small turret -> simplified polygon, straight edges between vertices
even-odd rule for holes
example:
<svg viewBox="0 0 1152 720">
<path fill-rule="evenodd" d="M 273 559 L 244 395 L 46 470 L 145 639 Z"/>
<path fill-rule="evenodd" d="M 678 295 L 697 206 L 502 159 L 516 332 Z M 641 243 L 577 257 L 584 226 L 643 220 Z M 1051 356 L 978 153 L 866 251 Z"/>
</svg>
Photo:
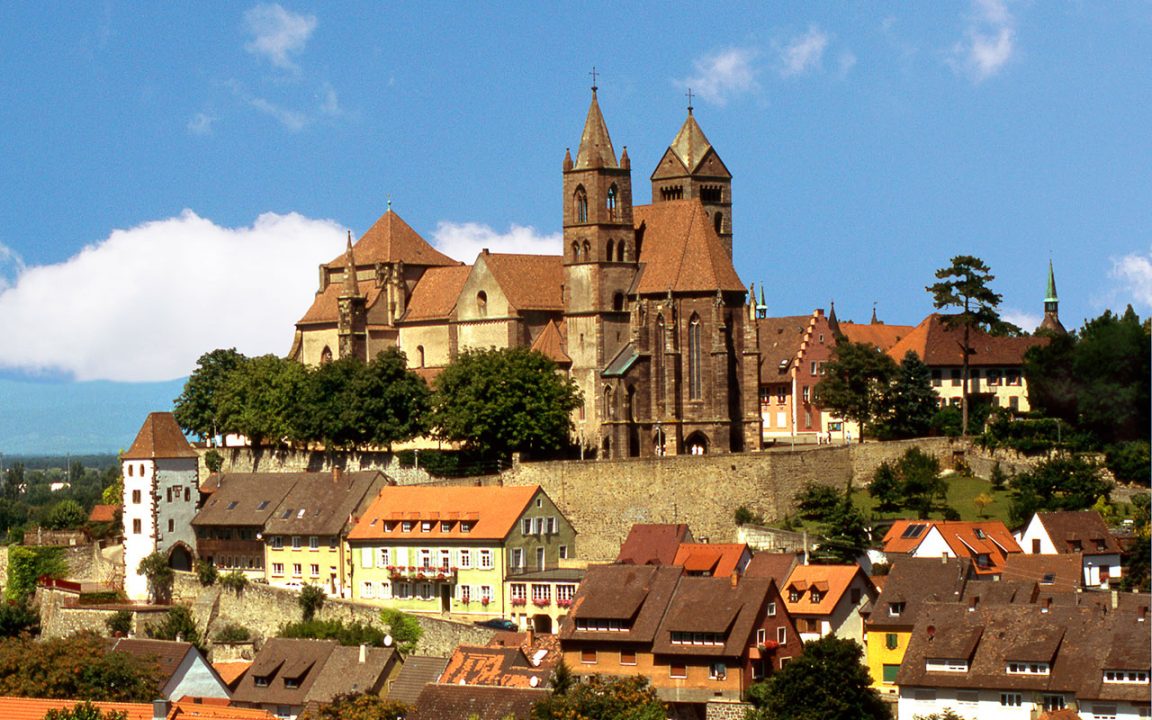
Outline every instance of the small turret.
<svg viewBox="0 0 1152 720">
<path fill-rule="evenodd" d="M 567 172 L 573 169 L 573 162 L 569 148 L 566 148 L 565 155 L 563 163 L 563 171 Z"/>
<path fill-rule="evenodd" d="M 345 262 L 343 283 L 341 297 L 356 297 L 359 293 L 356 277 L 356 268 L 353 253 L 351 234 L 349 229 L 345 254 Z"/>
</svg>

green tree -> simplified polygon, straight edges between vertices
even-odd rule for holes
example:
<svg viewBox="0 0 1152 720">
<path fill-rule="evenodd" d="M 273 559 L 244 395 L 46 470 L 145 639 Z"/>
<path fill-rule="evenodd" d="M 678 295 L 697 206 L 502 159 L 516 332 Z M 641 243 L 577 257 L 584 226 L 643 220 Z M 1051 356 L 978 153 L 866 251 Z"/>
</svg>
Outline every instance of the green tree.
<svg viewBox="0 0 1152 720">
<path fill-rule="evenodd" d="M 224 458 L 219 451 L 212 449 L 203 454 L 205 466 L 210 473 L 218 473 L 223 466 Z"/>
<path fill-rule="evenodd" d="M 301 363 L 271 355 L 252 358 L 227 374 L 222 392 L 218 418 L 220 431 L 247 435 L 255 448 L 269 440 L 274 446 L 297 439 L 300 418 L 307 416 L 308 408 L 302 407 L 301 399 L 307 380 L 307 371 Z"/>
<path fill-rule="evenodd" d="M 854 564 L 866 550 L 869 544 L 869 533 L 865 518 L 861 512 L 851 501 L 850 496 L 846 494 L 822 523 L 820 529 L 821 542 L 814 552 L 814 557 L 821 561 L 843 564 Z"/>
<path fill-rule="evenodd" d="M 569 414 L 579 406 L 579 392 L 573 380 L 558 373 L 555 364 L 542 354 L 522 348 L 465 350 L 436 378 L 433 402 L 432 424 L 441 437 L 463 443 L 466 448 L 488 458 L 506 458 L 511 452 L 541 453 L 561 449 L 568 444 L 572 423 Z"/>
<path fill-rule="evenodd" d="M 843 342 L 836 345 L 831 361 L 826 365 L 826 376 L 816 385 L 815 392 L 819 406 L 832 411 L 859 424 L 860 429 L 860 442 L 863 442 L 865 429 L 885 418 L 887 414 L 889 388 L 898 371 L 895 362 L 872 344 Z"/>
<path fill-rule="evenodd" d="M 280 627 L 276 636 L 286 638 L 319 639 L 332 639 L 345 646 L 369 645 L 383 647 L 387 633 L 380 628 L 367 623 L 357 622 L 345 623 L 339 620 L 314 620 L 307 622 L 290 623 Z"/>
<path fill-rule="evenodd" d="M 52 506 L 45 515 L 42 522 L 44 526 L 52 530 L 68 530 L 82 527 L 87 520 L 87 514 L 79 503 L 72 499 L 64 499 Z"/>
<path fill-rule="evenodd" d="M 1046 460 L 1030 470 L 1016 475 L 1013 481 L 1009 515 L 1013 523 L 1022 524 L 1027 521 L 1038 511 L 1081 510 L 1090 508 L 1102 497 L 1108 500 L 1112 486 L 1104 477 L 1099 466 L 1081 456 L 1075 455 L 1061 455 Z"/>
<path fill-rule="evenodd" d="M 873 477 L 868 487 L 869 495 L 877 501 L 876 510 L 883 513 L 897 512 L 901 506 L 900 482 L 892 463 L 882 462 L 874 472 Z"/>
<path fill-rule="evenodd" d="M 798 517 L 808 521 L 822 522 L 834 512 L 841 502 L 842 497 L 839 491 L 828 485 L 809 483 L 794 497 Z"/>
<path fill-rule="evenodd" d="M 1106 465 L 1119 482 L 1150 484 L 1149 469 L 1152 464 L 1152 456 L 1150 456 L 1150 444 L 1146 441 L 1131 441 L 1114 444 L 1106 451 Z"/>
<path fill-rule="evenodd" d="M 627 677 L 608 677 L 596 674 L 586 678 L 586 682 L 573 684 L 564 694 L 553 692 L 545 699 L 533 706 L 531 716 L 533 720 L 664 720 L 668 712 L 645 676 L 638 675 Z"/>
<path fill-rule="evenodd" d="M 873 687 L 867 668 L 861 664 L 862 650 L 856 641 L 829 636 L 805 643 L 803 653 L 764 682 L 752 685 L 748 696 L 754 707 L 747 720 L 888 720 L 891 716 L 888 707 Z"/>
<path fill-rule="evenodd" d="M 37 640 L 25 636 L 0 641 L 0 695 L 67 699 L 84 698 L 94 701 L 150 702 L 154 697 L 159 680 L 157 666 L 122 652 L 109 652 L 106 639 L 93 632 L 81 632 L 68 637 Z"/>
<path fill-rule="evenodd" d="M 1148 330 L 1130 306 L 1119 318 L 1108 311 L 1098 318 L 1088 321 L 1080 332 L 1073 359 L 1073 374 L 1080 386 L 1077 395 L 1078 427 L 1092 433 L 1102 445 L 1131 440 L 1147 441 L 1152 430 L 1150 423 L 1152 368 L 1150 361 L 1152 349 Z"/>
<path fill-rule="evenodd" d="M 373 693 L 350 693 L 337 696 L 318 709 L 307 709 L 298 720 L 401 720 L 411 713 L 411 708 L 401 702 L 385 699 Z"/>
<path fill-rule="evenodd" d="M 9 601 L 0 603 L 0 638 L 16 637 L 22 634 L 38 635 L 40 627 L 38 610 L 27 600 L 22 601 Z"/>
<path fill-rule="evenodd" d="M 394 443 L 407 441 L 425 432 L 431 404 L 431 392 L 423 379 L 407 367 L 406 355 L 397 348 L 390 348 L 380 353 L 366 366 L 365 371 L 357 377 L 353 389 L 356 395 L 368 432 L 366 440 L 376 446 L 390 449 Z"/>
<path fill-rule="evenodd" d="M 68 569 L 63 547 L 38 547 L 10 546 L 9 551 L 9 558 L 5 596 L 8 600 L 23 601 L 31 597 L 35 591 L 38 578 L 45 576 L 60 578 L 66 576 Z"/>
<path fill-rule="evenodd" d="M 969 409 L 970 356 L 973 351 L 970 338 L 973 331 L 984 331 L 999 335 L 1013 327 L 1000 320 L 998 309 L 1002 296 L 992 291 L 988 286 L 995 278 L 986 264 L 978 258 L 964 255 L 953 257 L 949 266 L 936 271 L 936 278 L 940 281 L 926 288 L 933 298 L 934 306 L 938 309 L 955 309 L 957 313 L 943 316 L 945 326 L 962 330 L 961 353 L 962 357 L 961 434 L 966 436 L 968 432 Z"/>
<path fill-rule="evenodd" d="M 947 499 L 948 483 L 941 475 L 941 467 L 938 459 L 916 448 L 909 448 L 897 461 L 895 469 L 899 484 L 900 502 L 902 507 L 916 512 L 918 517 L 922 519 L 928 518 L 932 510 Z"/>
<path fill-rule="evenodd" d="M 86 700 L 70 708 L 54 709 L 49 709 L 42 720 L 128 720 L 127 711 L 103 710 Z"/>
<path fill-rule="evenodd" d="M 380 611 L 381 622 L 388 628 L 398 650 L 404 654 L 411 653 L 416 647 L 423 635 L 423 629 L 418 620 L 414 617 L 398 610 L 386 608 Z"/>
<path fill-rule="evenodd" d="M 9 500 L 14 500 L 18 498 L 21 493 L 26 481 L 25 476 L 25 464 L 22 462 L 15 462 L 5 471 L 5 475 L 3 491 L 4 497 Z"/>
<path fill-rule="evenodd" d="M 202 650 L 204 649 L 196 622 L 189 608 L 183 605 L 174 605 L 167 612 L 163 620 L 146 628 L 146 634 L 149 638 L 165 640 L 180 640 L 191 644 Z"/>
<path fill-rule="evenodd" d="M 174 572 L 168 564 L 168 558 L 161 552 L 155 552 L 142 558 L 137 568 L 137 573 L 145 577 L 147 581 L 150 596 L 153 602 L 159 603 L 167 600 L 170 596 L 174 579 Z"/>
<path fill-rule="evenodd" d="M 312 621 L 323 606 L 326 598 L 326 595 L 322 587 L 306 583 L 301 588 L 297 598 L 297 602 L 301 610 L 302 621 L 306 623 Z"/>
<path fill-rule="evenodd" d="M 202 558 L 196 561 L 194 569 L 201 585 L 207 587 L 215 584 L 219 577 L 219 573 L 214 563 L 206 559 Z"/>
<path fill-rule="evenodd" d="M 248 358 L 231 348 L 214 350 L 201 356 L 198 360 L 196 368 L 189 377 L 180 396 L 174 400 L 174 416 L 181 429 L 202 439 L 212 438 L 224 431 L 221 415 L 221 406 L 230 374 L 245 364 Z"/>
<path fill-rule="evenodd" d="M 910 349 L 901 362 L 884 400 L 884 418 L 878 428 L 878 434 L 886 439 L 901 439 L 928 436 L 940 401 L 931 384 L 931 369 Z"/>
<path fill-rule="evenodd" d="M 110 634 L 114 636 L 126 637 L 132 631 L 133 619 L 133 612 L 126 610 L 120 610 L 115 612 L 105 620 L 105 624 Z"/>
</svg>

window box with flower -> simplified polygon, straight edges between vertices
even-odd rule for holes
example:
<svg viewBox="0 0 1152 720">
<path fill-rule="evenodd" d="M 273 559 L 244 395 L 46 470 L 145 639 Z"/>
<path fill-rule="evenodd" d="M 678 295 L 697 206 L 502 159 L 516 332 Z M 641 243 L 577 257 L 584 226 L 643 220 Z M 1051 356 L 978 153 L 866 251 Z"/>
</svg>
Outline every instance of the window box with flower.
<svg viewBox="0 0 1152 720">
<path fill-rule="evenodd" d="M 546 607 L 550 604 L 550 600 L 546 598 L 538 598 L 533 600 L 534 605 L 541 608 Z"/>
<path fill-rule="evenodd" d="M 572 599 L 557 599 L 556 604 L 558 607 L 565 608 L 571 607 L 572 603 Z"/>
<path fill-rule="evenodd" d="M 517 607 L 526 605 L 526 598 L 511 598 L 511 605 Z"/>
</svg>

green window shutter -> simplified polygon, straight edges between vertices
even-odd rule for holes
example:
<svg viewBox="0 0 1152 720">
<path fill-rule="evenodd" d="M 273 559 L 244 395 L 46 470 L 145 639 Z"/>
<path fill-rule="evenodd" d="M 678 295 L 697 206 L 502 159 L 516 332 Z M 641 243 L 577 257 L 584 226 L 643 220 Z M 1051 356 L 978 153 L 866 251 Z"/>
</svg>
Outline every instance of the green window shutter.
<svg viewBox="0 0 1152 720">
<path fill-rule="evenodd" d="M 900 666 L 896 665 L 885 664 L 883 667 L 883 683 L 894 683 Z"/>
</svg>

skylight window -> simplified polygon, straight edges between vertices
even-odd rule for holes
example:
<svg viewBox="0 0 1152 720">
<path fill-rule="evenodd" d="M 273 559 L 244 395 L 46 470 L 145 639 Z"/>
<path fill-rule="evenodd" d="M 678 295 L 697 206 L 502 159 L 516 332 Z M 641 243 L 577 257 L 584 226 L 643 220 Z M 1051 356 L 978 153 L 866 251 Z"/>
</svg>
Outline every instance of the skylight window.
<svg viewBox="0 0 1152 720">
<path fill-rule="evenodd" d="M 304 517 L 306 513 L 306 509 L 301 508 L 298 512 L 296 518 L 300 519 Z"/>
<path fill-rule="evenodd" d="M 270 501 L 266 500 L 262 500 L 258 505 L 257 510 L 262 510 L 266 509 L 269 505 Z"/>
<path fill-rule="evenodd" d="M 238 505 L 238 501 L 231 501 L 226 508 L 226 510 L 231 510 L 235 509 Z"/>
<path fill-rule="evenodd" d="M 902 539 L 914 539 L 920 537 L 923 533 L 926 527 L 926 524 L 910 524 L 904 531 L 901 536 Z"/>
<path fill-rule="evenodd" d="M 289 519 L 294 511 L 295 510 L 290 508 L 284 511 L 281 516 L 281 519 Z"/>
</svg>

